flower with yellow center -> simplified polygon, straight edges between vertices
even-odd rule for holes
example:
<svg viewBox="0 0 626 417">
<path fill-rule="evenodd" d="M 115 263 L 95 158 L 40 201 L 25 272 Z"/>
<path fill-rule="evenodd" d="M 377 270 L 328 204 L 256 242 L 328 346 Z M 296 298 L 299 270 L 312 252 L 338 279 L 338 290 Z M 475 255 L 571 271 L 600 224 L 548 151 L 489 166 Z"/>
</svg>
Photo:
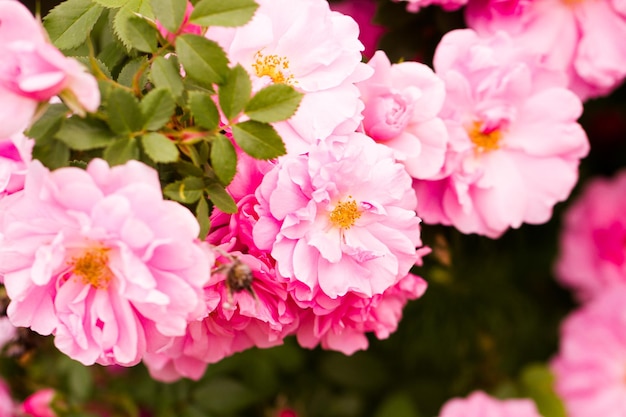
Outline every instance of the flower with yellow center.
<svg viewBox="0 0 626 417">
<path fill-rule="evenodd" d="M 475 152 L 480 154 L 496 150 L 500 148 L 500 142 L 502 138 L 502 133 L 498 128 L 486 134 L 482 129 L 482 122 L 474 121 L 471 126 L 467 129 L 470 139 L 475 146 Z"/>
<path fill-rule="evenodd" d="M 261 51 L 257 51 L 255 55 L 255 61 L 252 65 L 257 76 L 260 78 L 267 75 L 275 83 L 292 85 L 295 83 L 293 75 L 289 73 L 289 60 L 285 57 L 273 54 L 269 55 L 264 55 Z"/>
<path fill-rule="evenodd" d="M 92 286 L 97 289 L 107 289 L 112 277 L 112 273 L 108 266 L 108 248 L 100 247 L 92 247 L 83 252 L 81 256 L 72 258 L 70 264 L 72 268 L 73 275 L 81 280 L 84 284 Z"/>
<path fill-rule="evenodd" d="M 348 229 L 353 226 L 357 219 L 361 217 L 361 213 L 359 209 L 355 200 L 351 199 L 351 195 L 346 202 L 342 201 L 338 202 L 334 209 L 332 211 L 329 216 L 332 223 L 336 226 L 342 229 Z"/>
</svg>

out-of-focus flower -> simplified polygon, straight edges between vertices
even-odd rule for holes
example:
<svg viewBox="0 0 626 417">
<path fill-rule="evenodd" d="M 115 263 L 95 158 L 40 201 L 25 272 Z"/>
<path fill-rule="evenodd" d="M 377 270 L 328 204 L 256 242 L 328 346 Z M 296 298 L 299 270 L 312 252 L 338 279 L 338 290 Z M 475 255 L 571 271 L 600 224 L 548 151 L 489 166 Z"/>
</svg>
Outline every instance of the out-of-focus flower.
<svg viewBox="0 0 626 417">
<path fill-rule="evenodd" d="M 517 228 L 523 223 L 540 224 L 550 219 L 554 205 L 568 197 L 578 178 L 578 161 L 587 154 L 589 147 L 585 132 L 577 121 L 583 109 L 579 98 L 562 86 L 565 81 L 561 73 L 550 71 L 541 66 L 537 56 L 518 47 L 515 41 L 502 31 L 489 38 L 480 38 L 473 30 L 454 30 L 444 36 L 435 53 L 434 65 L 436 72 L 446 83 L 446 99 L 440 115 L 448 127 L 450 141 L 440 181 L 416 181 L 415 186 L 420 204 L 418 212 L 425 222 L 452 225 L 464 233 L 476 233 L 496 238 L 510 227 Z"/>
<path fill-rule="evenodd" d="M 384 52 L 378 50 L 368 64 L 374 69 L 374 76 L 358 84 L 365 107 L 363 114 L 363 126 L 365 133 L 376 141 L 392 148 L 396 159 L 402 162 L 411 176 L 415 178 L 427 179 L 438 174 L 443 165 L 448 136 L 446 128 L 442 120 L 437 117 L 443 105 L 445 94 L 445 84 L 428 66 L 415 62 L 404 62 L 392 65 Z"/>
<path fill-rule="evenodd" d="M 201 290 L 208 279 L 210 267 L 206 254 L 196 242 L 200 227 L 191 212 L 175 202 L 163 200 L 160 184 L 155 170 L 137 161 L 110 168 L 104 160 L 94 158 L 85 170 L 77 168 L 63 168 L 50 172 L 37 161 L 31 162 L 23 191 L 4 198 L 0 246 L 0 268 L 10 301 L 7 314 L 15 326 L 29 327 L 42 335 L 54 334 L 56 346 L 69 356 L 85 364 L 93 363 L 131 365 L 139 362 L 150 341 L 146 340 L 145 328 L 153 326 L 155 332 L 168 336 L 184 335 L 188 321 L 207 314 Z"/>
<path fill-rule="evenodd" d="M 624 303 L 626 296 L 626 286 L 616 286 L 599 295 L 592 301 L 569 315 L 562 324 L 561 331 L 560 350 L 550 365 L 555 377 L 555 391 L 563 400 L 568 417 L 590 417 L 594 416 L 621 417 L 626 411 L 626 329 L 626 310 Z"/>
<path fill-rule="evenodd" d="M 24 181 L 27 170 L 27 166 L 30 162 L 34 141 L 20 134 L 16 134 L 9 138 L 0 140 L 0 196 L 11 194 L 22 189 L 24 185 Z"/>
<path fill-rule="evenodd" d="M 373 20 L 377 10 L 377 4 L 376 0 L 342 0 L 342 1 L 330 3 L 331 10 L 350 16 L 356 21 L 359 26 L 359 40 L 363 43 L 364 47 L 363 55 L 367 57 L 371 57 L 377 49 L 378 42 L 385 32 L 385 27 L 375 24 Z"/>
<path fill-rule="evenodd" d="M 561 238 L 560 256 L 556 264 L 556 275 L 560 282 L 575 290 L 580 300 L 587 301 L 616 284 L 626 284 L 626 213 L 626 171 L 621 171 L 614 179 L 596 178 L 589 182 L 582 193 L 565 214 Z"/>
<path fill-rule="evenodd" d="M 15 339 L 17 335 L 17 328 L 11 324 L 10 320 L 6 317 L 0 317 L 0 352 L 5 345 Z"/>
<path fill-rule="evenodd" d="M 160 33 L 169 43 L 174 44 L 177 36 L 187 33 L 192 34 L 201 35 L 203 31 L 202 26 L 190 23 L 189 20 L 190 16 L 193 11 L 193 4 L 187 0 L 187 4 L 185 14 L 181 25 L 178 30 L 174 33 L 169 32 L 157 19 L 156 26 Z"/>
<path fill-rule="evenodd" d="M 230 61 L 241 64 L 252 77 L 254 91 L 270 84 L 277 83 L 288 84 L 304 94 L 298 110 L 288 121 L 273 124 L 287 145 L 288 152 L 302 153 L 307 151 L 310 144 L 333 133 L 348 133 L 354 131 L 360 121 L 360 114 L 363 107 L 355 82 L 361 81 L 371 75 L 371 69 L 361 62 L 363 46 L 358 39 L 358 26 L 353 19 L 340 13 L 331 11 L 327 2 L 312 0 L 259 0 L 259 7 L 251 21 L 243 27 L 233 28 L 211 27 L 205 36 L 216 41 L 224 48 Z"/>
<path fill-rule="evenodd" d="M 295 298 L 299 300 L 314 300 L 318 295 L 335 299 L 350 292 L 366 297 L 381 294 L 406 276 L 412 266 L 420 259 L 416 247 L 421 246 L 419 220 L 414 211 L 417 204 L 410 177 L 402 165 L 396 162 L 390 149 L 359 133 L 344 137 L 332 137 L 314 147 L 305 155 L 288 155 L 280 159 L 277 165 L 266 174 L 257 192 L 259 219 L 253 229 L 253 237 L 258 248 L 269 252 L 276 261 L 278 274 L 290 281 L 304 284 Z"/>
<path fill-rule="evenodd" d="M 0 416 L 5 417 L 14 417 L 16 414 L 16 405 L 13 400 L 11 396 L 9 388 L 4 380 L 0 379 Z"/>
<path fill-rule="evenodd" d="M 57 415 L 53 410 L 51 406 L 54 397 L 56 393 L 53 389 L 47 388 L 46 389 L 42 389 L 32 394 L 24 400 L 20 408 L 20 412 L 27 416 L 38 417 L 56 417 Z"/>
<path fill-rule="evenodd" d="M 0 52 L 2 59 L 0 66 L 0 100 L 3 104 L 0 113 L 0 137 L 6 138 L 23 132 L 33 119 L 39 102 L 46 102 L 56 95 L 64 97 L 66 103 L 76 112 L 95 111 L 100 104 L 100 94 L 96 79 L 86 72 L 84 67 L 74 59 L 67 58 L 47 40 L 44 30 L 24 5 L 16 1 L 1 1 L 0 6 Z"/>
<path fill-rule="evenodd" d="M 583 0 L 579 1 L 561 0 L 544 0 L 540 1 L 520 0 L 470 0 L 466 12 L 468 25 L 482 35 L 489 35 L 501 30 L 510 33 L 516 43 L 526 49 L 540 54 L 543 62 L 552 68 L 566 72 L 569 77 L 569 87 L 583 99 L 608 94 L 621 83 L 626 75 L 626 45 L 623 41 L 626 35 L 626 8 L 620 1 L 606 0 Z"/>
<path fill-rule="evenodd" d="M 393 0 L 397 2 L 402 1 L 408 2 L 407 7 L 407 11 L 411 12 L 416 13 L 421 9 L 428 6 L 434 5 L 442 7 L 445 11 L 453 11 L 458 9 L 468 3 L 468 0 Z"/>
<path fill-rule="evenodd" d="M 533 401 L 528 399 L 514 399 L 500 400 L 492 397 L 481 391 L 475 391 L 466 398 L 454 398 L 445 403 L 440 412 L 439 417 L 541 417 Z"/>
</svg>

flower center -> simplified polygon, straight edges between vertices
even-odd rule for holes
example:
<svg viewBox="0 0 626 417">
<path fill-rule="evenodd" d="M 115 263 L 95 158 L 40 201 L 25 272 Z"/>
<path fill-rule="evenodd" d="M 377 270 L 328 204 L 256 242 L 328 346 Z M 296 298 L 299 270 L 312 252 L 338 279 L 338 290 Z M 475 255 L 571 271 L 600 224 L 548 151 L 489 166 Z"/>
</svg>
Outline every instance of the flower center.
<svg viewBox="0 0 626 417">
<path fill-rule="evenodd" d="M 79 257 L 73 257 L 70 263 L 72 266 L 73 275 L 79 277 L 83 283 L 91 285 L 97 289 L 107 289 L 112 276 L 112 273 L 108 266 L 108 248 L 100 247 L 92 247 L 87 250 Z"/>
<path fill-rule="evenodd" d="M 341 201 L 338 203 L 330 214 L 330 220 L 334 225 L 343 229 L 349 229 L 361 215 L 356 202 L 350 196 L 348 201 L 344 202 Z"/>
<path fill-rule="evenodd" d="M 292 85 L 294 83 L 293 74 L 288 74 L 289 66 L 289 60 L 285 57 L 280 57 L 274 54 L 266 56 L 259 51 L 257 51 L 255 55 L 255 61 L 252 65 L 256 74 L 260 78 L 266 76 L 272 79 L 274 83 L 280 83 Z"/>
<path fill-rule="evenodd" d="M 468 135 L 475 146 L 475 150 L 479 153 L 484 153 L 499 149 L 500 145 L 500 141 L 502 137 L 502 133 L 499 129 L 495 129 L 489 132 L 484 131 L 481 126 L 481 122 L 474 121 L 472 125 L 468 130 Z"/>
</svg>

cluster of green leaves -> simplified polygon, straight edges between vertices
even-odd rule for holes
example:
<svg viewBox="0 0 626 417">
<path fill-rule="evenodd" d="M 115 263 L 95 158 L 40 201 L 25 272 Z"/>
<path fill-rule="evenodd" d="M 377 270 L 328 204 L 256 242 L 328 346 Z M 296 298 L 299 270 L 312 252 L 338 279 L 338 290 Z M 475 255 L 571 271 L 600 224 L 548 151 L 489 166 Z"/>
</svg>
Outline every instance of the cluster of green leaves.
<svg viewBox="0 0 626 417">
<path fill-rule="evenodd" d="M 241 65 L 232 65 L 221 46 L 203 36 L 179 32 L 185 18 L 186 0 L 67 0 L 56 7 L 45 17 L 44 24 L 52 42 L 67 55 L 75 57 L 84 63 L 98 79 L 102 100 L 98 111 L 85 117 L 74 114 L 63 104 L 50 105 L 27 133 L 36 140 L 33 156 L 52 169 L 72 164 L 81 165 L 93 158 L 102 158 L 112 165 L 122 164 L 132 159 L 143 161 L 159 170 L 165 196 L 186 205 L 196 213 L 204 237 L 208 231 L 210 206 L 215 206 L 227 213 L 236 212 L 236 205 L 225 189 L 236 173 L 237 154 L 233 140 L 242 151 L 257 159 L 273 159 L 285 153 L 285 145 L 271 124 L 288 119 L 298 108 L 302 95 L 289 85 L 281 84 L 270 85 L 253 94 L 250 76 Z M 206 28 L 210 26 L 238 27 L 251 19 L 258 6 L 253 0 L 201 0 L 196 3 L 188 22 Z M 170 33 L 179 35 L 171 43 L 157 29 L 157 21 Z"/>
</svg>

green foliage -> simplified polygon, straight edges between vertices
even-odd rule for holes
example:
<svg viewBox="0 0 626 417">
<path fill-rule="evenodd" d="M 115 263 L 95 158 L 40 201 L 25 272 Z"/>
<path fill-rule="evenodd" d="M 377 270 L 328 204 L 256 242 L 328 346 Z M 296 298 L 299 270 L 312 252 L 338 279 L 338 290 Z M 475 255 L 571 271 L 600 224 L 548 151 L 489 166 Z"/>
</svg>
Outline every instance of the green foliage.
<svg viewBox="0 0 626 417">
<path fill-rule="evenodd" d="M 176 104 L 169 90 L 164 88 L 156 88 L 148 93 L 142 100 L 140 104 L 140 108 L 144 122 L 143 128 L 147 130 L 154 131 L 163 127 L 170 119 L 174 113 L 176 106 Z"/>
<path fill-rule="evenodd" d="M 114 30 L 119 39 L 129 50 L 133 48 L 143 52 L 149 52 L 154 53 L 157 49 L 157 33 L 156 28 L 145 19 L 136 15 L 134 12 L 126 8 L 122 8 L 117 13 L 114 20 Z"/>
<path fill-rule="evenodd" d="M 167 137 L 162 134 L 154 132 L 149 132 L 142 136 L 141 139 L 142 145 L 145 152 L 154 162 L 161 163 L 169 163 L 176 162 L 179 156 L 178 150 L 175 144 Z"/>
<path fill-rule="evenodd" d="M 212 96 L 206 93 L 197 91 L 191 91 L 189 95 L 189 106 L 191 114 L 198 125 L 208 130 L 214 130 L 219 125 L 219 111 L 215 103 L 212 98 Z"/>
<path fill-rule="evenodd" d="M 222 48 L 215 42 L 201 36 L 189 34 L 185 34 L 178 37 L 176 41 L 176 53 L 183 67 L 188 75 L 201 85 L 211 88 L 213 83 L 222 83 L 226 78 L 228 74 L 228 60 Z"/>
<path fill-rule="evenodd" d="M 44 25 L 52 42 L 60 49 L 69 49 L 74 48 L 84 43 L 93 27 L 103 11 L 103 7 L 89 0 L 68 0 L 55 7 L 44 19 Z"/>
<path fill-rule="evenodd" d="M 183 21 L 186 9 L 186 1 L 174 0 L 149 0 L 156 19 L 171 33 L 176 33 Z"/>
<path fill-rule="evenodd" d="M 122 135 L 141 130 L 144 123 L 142 112 L 138 101 L 132 93 L 124 89 L 117 88 L 112 90 L 108 97 L 107 102 L 106 110 L 108 118 L 108 122 L 112 130 L 117 133 Z"/>
<path fill-rule="evenodd" d="M 208 26 L 241 26 L 248 22 L 254 14 L 258 6 L 253 0 L 231 0 L 227 1 L 215 0 L 201 0 L 196 5 L 190 17 L 190 22 L 201 25 Z"/>
<path fill-rule="evenodd" d="M 108 127 L 107 125 L 97 120 L 88 119 L 84 119 L 76 117 L 72 117 L 63 122 L 60 129 L 56 132 L 55 137 L 67 145 L 69 148 L 81 151 L 98 148 L 102 148 L 111 144 L 116 136 Z"/>
<path fill-rule="evenodd" d="M 249 75 L 243 67 L 239 64 L 230 70 L 223 85 L 220 86 L 218 93 L 220 108 L 230 122 L 239 115 L 250 98 L 252 87 Z"/>
<path fill-rule="evenodd" d="M 205 185 L 201 178 L 195 177 L 187 177 L 183 179 L 172 183 L 166 186 L 163 191 L 166 196 L 173 200 L 183 203 L 194 203 L 202 197 Z"/>
<path fill-rule="evenodd" d="M 121 137 L 108 145 L 105 149 L 102 156 L 111 166 L 123 164 L 134 159 L 139 159 L 139 149 L 135 139 L 130 137 Z"/>
<path fill-rule="evenodd" d="M 225 189 L 223 185 L 216 183 L 209 183 L 206 188 L 206 191 L 209 197 L 218 209 L 225 213 L 233 213 L 237 212 L 237 208 L 236 204 L 231 196 Z"/>
<path fill-rule="evenodd" d="M 228 185 L 232 180 L 235 175 L 237 166 L 237 155 L 234 147 L 230 140 L 220 133 L 213 138 L 210 156 L 212 166 L 217 176 L 224 185 Z"/>
<path fill-rule="evenodd" d="M 283 84 L 272 84 L 259 91 L 249 102 L 245 107 L 245 113 L 252 119 L 260 122 L 271 123 L 285 120 L 292 116 L 297 110 L 302 99 L 303 94 L 296 91 L 293 87 Z"/>
<path fill-rule="evenodd" d="M 176 98 L 182 95 L 184 87 L 180 73 L 177 67 L 176 68 L 177 61 L 173 59 L 169 59 L 159 56 L 153 61 L 150 73 L 150 77 L 155 86 L 166 89 Z"/>
<path fill-rule="evenodd" d="M 239 123 L 232 126 L 232 133 L 237 143 L 246 153 L 255 158 L 265 160 L 275 158 L 286 153 L 286 148 L 280 137 L 271 125 L 251 120 Z"/>
</svg>

